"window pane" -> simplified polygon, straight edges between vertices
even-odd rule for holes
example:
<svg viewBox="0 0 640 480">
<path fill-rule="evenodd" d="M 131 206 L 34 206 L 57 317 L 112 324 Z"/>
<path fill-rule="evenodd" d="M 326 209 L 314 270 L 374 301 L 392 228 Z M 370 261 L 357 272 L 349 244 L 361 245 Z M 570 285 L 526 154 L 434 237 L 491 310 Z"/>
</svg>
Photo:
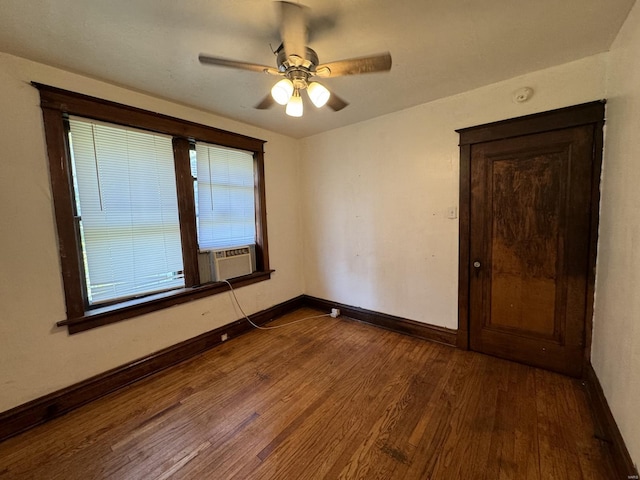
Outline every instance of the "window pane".
<svg viewBox="0 0 640 480">
<path fill-rule="evenodd" d="M 255 224 L 254 163 L 252 154 L 244 151 L 197 143 L 196 147 L 197 169 L 197 188 L 198 240 L 200 249 L 227 247 L 254 244 L 256 239 Z"/>
<path fill-rule="evenodd" d="M 77 200 L 81 217 L 81 230 L 89 304 L 94 304 L 125 297 L 132 297 L 184 286 L 184 278 L 172 144 L 171 137 L 75 118 L 69 120 L 72 160 L 74 167 Z"/>
</svg>

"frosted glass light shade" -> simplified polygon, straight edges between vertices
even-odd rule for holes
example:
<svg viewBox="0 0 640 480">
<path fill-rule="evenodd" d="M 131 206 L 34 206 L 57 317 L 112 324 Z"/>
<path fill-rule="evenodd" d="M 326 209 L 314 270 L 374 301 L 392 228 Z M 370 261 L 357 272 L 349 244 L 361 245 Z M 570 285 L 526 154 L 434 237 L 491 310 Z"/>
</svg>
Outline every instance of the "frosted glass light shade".
<svg viewBox="0 0 640 480">
<path fill-rule="evenodd" d="M 294 91 L 293 83 L 289 79 L 285 78 L 276 83 L 271 90 L 271 94 L 273 98 L 278 104 L 282 105 L 286 105 L 289 101 Z"/>
<path fill-rule="evenodd" d="M 330 98 L 330 94 L 329 90 L 322 85 L 316 82 L 311 82 L 307 89 L 309 97 L 314 105 L 319 108 L 325 105 Z"/>
<path fill-rule="evenodd" d="M 301 117 L 303 114 L 303 104 L 302 99 L 297 91 L 293 95 L 289 100 L 286 107 L 285 112 L 287 115 L 295 117 Z"/>
</svg>

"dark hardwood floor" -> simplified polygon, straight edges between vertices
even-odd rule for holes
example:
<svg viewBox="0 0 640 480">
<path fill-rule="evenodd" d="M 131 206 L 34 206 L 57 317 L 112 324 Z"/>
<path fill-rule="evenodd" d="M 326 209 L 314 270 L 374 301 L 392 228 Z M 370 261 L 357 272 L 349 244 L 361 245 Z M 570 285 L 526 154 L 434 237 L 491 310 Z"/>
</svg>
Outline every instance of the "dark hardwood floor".
<svg viewBox="0 0 640 480">
<path fill-rule="evenodd" d="M 0 444 L 0 479 L 312 479 L 564 479 L 613 479 L 611 461 L 606 447 L 593 437 L 594 427 L 584 388 L 579 381 L 546 371 L 390 332 L 344 318 L 325 317 L 270 331 L 254 331 L 210 351 Z M 301 309 L 273 323 L 277 324 L 316 314 L 315 310 Z"/>
</svg>

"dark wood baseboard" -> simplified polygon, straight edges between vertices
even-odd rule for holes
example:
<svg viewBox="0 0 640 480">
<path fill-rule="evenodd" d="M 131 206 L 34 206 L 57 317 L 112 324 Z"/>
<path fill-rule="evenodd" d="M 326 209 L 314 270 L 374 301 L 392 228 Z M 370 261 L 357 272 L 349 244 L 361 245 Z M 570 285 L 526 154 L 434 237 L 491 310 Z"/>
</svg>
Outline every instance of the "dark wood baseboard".
<svg viewBox="0 0 640 480">
<path fill-rule="evenodd" d="M 609 444 L 611 452 L 616 468 L 616 477 L 622 480 L 639 479 L 638 473 L 631 457 L 627 449 L 620 431 L 611 411 L 598 378 L 590 362 L 585 365 L 583 376 L 595 418 L 596 428 L 595 436 Z"/>
<path fill-rule="evenodd" d="M 159 351 L 145 357 L 95 376 L 71 386 L 31 401 L 0 414 L 0 441 L 57 417 L 130 384 L 197 355 L 222 343 L 221 335 L 226 333 L 229 339 L 239 336 L 253 329 L 246 319 L 241 319 Z M 305 302 L 302 295 L 257 313 L 249 316 L 253 322 L 260 325 L 304 306 Z"/>
<path fill-rule="evenodd" d="M 443 327 L 435 326 L 391 315 L 355 307 L 310 296 L 304 295 L 304 302 L 306 306 L 322 310 L 329 311 L 333 308 L 337 308 L 341 310 L 341 315 L 393 331 L 436 342 L 452 346 L 456 346 L 457 336 L 455 330 L 448 329 Z"/>
</svg>

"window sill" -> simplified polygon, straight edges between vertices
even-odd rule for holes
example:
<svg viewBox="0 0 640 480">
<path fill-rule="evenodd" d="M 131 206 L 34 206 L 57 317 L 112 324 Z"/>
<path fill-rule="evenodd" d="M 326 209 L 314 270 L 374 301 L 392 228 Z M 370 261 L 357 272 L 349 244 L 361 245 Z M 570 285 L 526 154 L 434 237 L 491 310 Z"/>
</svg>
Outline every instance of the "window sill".
<svg viewBox="0 0 640 480">
<path fill-rule="evenodd" d="M 217 282 L 200 286 L 182 289 L 124 302 L 87 311 L 84 316 L 57 322 L 57 326 L 67 326 L 69 334 L 73 334 L 88 330 L 105 325 L 117 322 L 201 298 L 229 291 L 229 286 L 223 282 Z M 274 270 L 268 270 L 228 280 L 234 288 L 245 286 L 270 279 Z"/>
</svg>

